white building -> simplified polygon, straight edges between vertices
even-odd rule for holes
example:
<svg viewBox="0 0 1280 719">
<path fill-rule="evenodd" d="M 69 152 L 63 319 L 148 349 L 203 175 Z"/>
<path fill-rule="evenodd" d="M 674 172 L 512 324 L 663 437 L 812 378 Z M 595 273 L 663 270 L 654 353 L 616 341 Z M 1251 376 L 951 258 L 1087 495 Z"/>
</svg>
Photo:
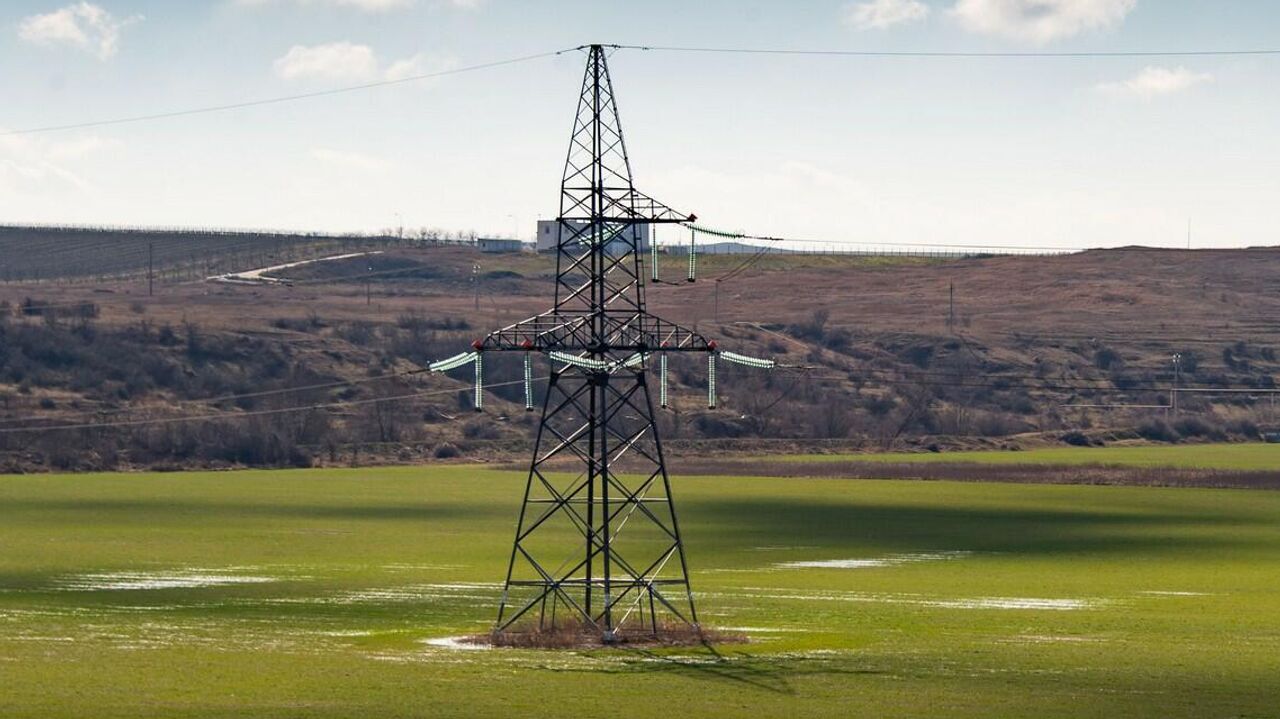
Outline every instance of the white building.
<svg viewBox="0 0 1280 719">
<path fill-rule="evenodd" d="M 525 243 L 518 239 L 504 238 L 493 238 L 477 237 L 476 242 L 477 247 L 481 252 L 488 253 L 516 253 L 524 251 L 525 247 Z"/>
<path fill-rule="evenodd" d="M 574 233 L 574 227 L 583 227 L 585 223 L 578 221 L 568 221 L 562 229 L 558 220 L 539 220 L 537 224 L 536 245 L 536 252 L 554 252 L 559 242 L 571 238 Z M 648 224 L 637 224 L 628 226 L 623 230 L 636 240 L 636 248 L 640 251 L 647 251 L 652 240 L 653 230 L 652 226 Z M 619 242 L 619 251 L 621 251 L 623 237 L 619 237 L 610 242 Z"/>
</svg>

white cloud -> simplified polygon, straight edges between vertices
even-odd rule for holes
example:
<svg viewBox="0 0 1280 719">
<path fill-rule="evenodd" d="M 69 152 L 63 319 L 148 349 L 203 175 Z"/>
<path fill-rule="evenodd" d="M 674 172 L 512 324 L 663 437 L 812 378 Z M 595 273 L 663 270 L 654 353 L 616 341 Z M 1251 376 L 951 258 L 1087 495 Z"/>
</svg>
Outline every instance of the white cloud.
<svg viewBox="0 0 1280 719">
<path fill-rule="evenodd" d="M 0 136 L 0 192 L 31 196 L 49 192 L 60 192 L 68 189 L 87 191 L 95 188 L 70 166 L 104 150 L 117 148 L 120 144 L 117 140 L 103 138 L 97 135 L 85 135 L 56 140 L 38 136 L 20 135 Z"/>
<path fill-rule="evenodd" d="M 387 160 L 358 152 L 338 150 L 330 148 L 313 148 L 309 153 L 312 158 L 321 162 L 347 169 L 368 172 L 384 171 L 392 165 Z"/>
<path fill-rule="evenodd" d="M 20 38 L 26 42 L 45 46 L 68 45 L 91 52 L 104 61 L 117 54 L 121 29 L 144 19 L 139 15 L 118 19 L 100 6 L 87 2 L 79 2 L 48 13 L 28 16 L 21 21 L 18 28 Z"/>
<path fill-rule="evenodd" d="M 895 25 L 923 20 L 930 15 L 930 7 L 919 0 L 868 0 L 861 2 L 847 3 L 842 10 L 844 22 L 860 30 L 885 29 Z"/>
<path fill-rule="evenodd" d="M 274 71 L 278 77 L 288 80 L 332 80 L 352 82 L 366 82 L 382 79 L 395 81 L 447 70 L 456 65 L 456 60 L 448 56 L 419 53 L 404 59 L 393 61 L 383 69 L 381 62 L 372 48 L 366 45 L 341 41 L 315 46 L 294 46 L 283 56 L 274 61 Z"/>
<path fill-rule="evenodd" d="M 231 0 L 233 5 L 244 7 L 258 7 L 271 5 L 290 4 L 302 7 L 323 7 L 348 8 L 370 13 L 381 13 L 410 8 L 418 4 L 418 0 Z M 429 7 L 469 11 L 478 9 L 485 4 L 488 0 L 433 0 Z"/>
<path fill-rule="evenodd" d="M 1096 86 L 1099 91 L 1116 96 L 1137 97 L 1143 99 L 1150 99 L 1154 97 L 1173 94 L 1184 91 L 1201 84 L 1212 82 L 1214 78 L 1210 73 L 1195 72 L 1183 67 L 1171 68 L 1148 66 L 1134 76 L 1124 81 L 1102 83 Z"/>
<path fill-rule="evenodd" d="M 383 74 L 386 79 L 392 81 L 402 80 L 417 76 L 445 71 L 456 67 L 457 63 L 455 58 L 441 55 L 430 55 L 419 53 L 407 58 L 396 61 L 390 64 Z"/>
<path fill-rule="evenodd" d="M 1119 25 L 1136 6 L 1137 0 L 958 0 L 949 13 L 966 29 L 981 34 L 999 36 L 1018 41 L 1039 45 L 1074 36 L 1083 32 L 1106 29 Z"/>
<path fill-rule="evenodd" d="M 342 41 L 315 46 L 295 45 L 283 56 L 275 60 L 273 65 L 275 73 L 283 79 L 328 79 L 348 81 L 368 81 L 378 76 L 378 61 L 370 46 Z"/>
<path fill-rule="evenodd" d="M 415 0 L 292 0 L 293 4 L 304 6 L 322 6 L 350 8 L 372 13 L 386 12 L 406 8 L 412 6 Z M 246 6 L 263 6 L 278 3 L 282 0 L 235 0 L 235 5 Z"/>
</svg>

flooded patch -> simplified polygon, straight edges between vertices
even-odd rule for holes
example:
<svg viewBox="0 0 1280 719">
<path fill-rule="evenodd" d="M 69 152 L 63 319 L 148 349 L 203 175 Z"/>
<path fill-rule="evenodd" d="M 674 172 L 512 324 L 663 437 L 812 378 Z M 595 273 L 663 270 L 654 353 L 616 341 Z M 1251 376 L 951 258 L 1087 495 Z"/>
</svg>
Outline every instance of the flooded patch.
<svg viewBox="0 0 1280 719">
<path fill-rule="evenodd" d="M 1048 635 L 1021 635 L 1001 640 L 1003 643 L 1028 643 L 1032 644 L 1055 643 L 1079 643 L 1081 644 L 1106 642 L 1106 640 L 1098 638 L 1074 636 Z"/>
<path fill-rule="evenodd" d="M 260 601 L 265 604 L 323 604 L 336 605 L 457 601 L 465 601 L 481 606 L 496 606 L 501 585 L 496 583 L 435 583 L 431 584 L 415 584 L 346 591 L 324 596 L 268 598 Z"/>
<path fill-rule="evenodd" d="M 59 591 L 116 591 L 182 589 L 269 583 L 279 581 L 276 577 L 221 573 L 214 571 L 193 569 L 173 572 L 124 572 L 83 574 L 55 581 L 55 589 Z"/>
<path fill-rule="evenodd" d="M 1153 596 L 1180 597 L 1200 597 L 1217 596 L 1216 594 L 1203 592 L 1187 591 L 1143 591 L 1138 594 Z"/>
<path fill-rule="evenodd" d="M 480 650 L 492 650 L 492 646 L 480 644 L 468 641 L 466 637 L 445 637 L 424 640 L 424 643 L 430 646 L 451 649 L 471 651 Z"/>
<path fill-rule="evenodd" d="M 964 609 L 1070 611 L 1098 609 L 1111 604 L 1110 600 L 1096 598 L 979 597 L 967 598 L 943 598 L 914 594 L 871 593 L 849 592 L 808 592 L 757 587 L 746 587 L 743 592 L 729 592 L 719 596 L 759 599 L 893 604 L 948 609 Z"/>
<path fill-rule="evenodd" d="M 1089 599 L 1012 598 L 1008 597 L 984 597 L 968 599 L 923 601 L 918 603 L 924 606 L 963 609 L 1005 609 L 1028 610 L 1068 611 L 1100 607 L 1101 600 Z"/>
<path fill-rule="evenodd" d="M 785 562 L 772 565 L 778 569 L 856 569 L 892 567 L 915 563 L 952 560 L 970 556 L 973 552 L 965 551 L 897 554 L 876 558 L 822 560 Z"/>
</svg>

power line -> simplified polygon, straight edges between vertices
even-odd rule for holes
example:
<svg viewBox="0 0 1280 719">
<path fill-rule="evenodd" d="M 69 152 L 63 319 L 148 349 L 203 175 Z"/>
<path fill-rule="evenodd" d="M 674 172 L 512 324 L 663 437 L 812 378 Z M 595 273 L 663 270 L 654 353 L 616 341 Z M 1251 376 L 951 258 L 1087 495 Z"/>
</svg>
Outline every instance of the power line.
<svg viewBox="0 0 1280 719">
<path fill-rule="evenodd" d="M 204 399 L 178 400 L 169 404 L 169 407 L 199 404 L 204 405 L 213 405 L 236 400 L 255 398 L 321 389 L 354 386 L 378 381 L 394 379 L 429 372 L 425 367 L 370 377 L 322 383 L 235 394 L 230 394 Z M 137 409 L 132 407 L 90 412 L 82 412 L 71 415 L 71 417 L 99 416 L 131 412 Z M 13 418 L 0 418 L 0 423 L 7 423 L 40 421 L 48 418 L 34 417 L 15 417 Z"/>
<path fill-rule="evenodd" d="M 395 79 L 377 81 L 324 90 L 216 105 L 124 117 L 13 130 L 0 132 L 0 137 L 34 134 L 117 125 L 278 104 L 295 101 L 336 95 L 454 75 L 516 64 L 559 55 L 567 50 L 559 50 L 540 53 L 416 75 Z"/>
<path fill-rule="evenodd" d="M 1108 380 L 1054 380 L 1025 375 L 984 374 L 985 379 L 957 378 L 954 373 L 927 372 L 913 373 L 902 373 L 884 369 L 851 369 L 844 373 L 820 376 L 808 375 L 811 379 L 831 381 L 848 381 L 861 378 L 872 384 L 907 385 L 930 385 L 949 388 L 981 388 L 1001 390 L 1014 389 L 1049 391 L 1125 393 L 1162 392 L 1169 390 L 1169 386 L 1148 384 L 1119 387 L 1114 385 L 1086 384 L 1093 382 L 1104 382 Z M 1230 387 L 1203 386 L 1192 388 L 1184 388 L 1178 391 L 1238 393 L 1267 392 L 1276 390 Z M 832 367 L 818 366 L 780 365 L 777 369 L 802 373 L 817 371 L 839 371 Z M 1015 383 L 1005 380 L 1024 380 Z"/>
<path fill-rule="evenodd" d="M 889 58 L 959 58 L 982 59 L 1038 59 L 1200 57 L 1262 56 L 1280 55 L 1280 49 L 1261 48 L 1253 49 L 1201 50 L 1109 51 L 1076 51 L 1046 52 L 1020 51 L 1012 52 L 946 51 L 871 51 L 849 50 L 819 50 L 772 48 L 625 45 L 612 45 L 613 48 L 645 51 L 714 54 L 725 54 Z"/>
<path fill-rule="evenodd" d="M 831 57 L 1026 59 L 1115 58 L 1134 57 L 1219 57 L 1280 55 L 1280 49 L 1120 51 L 1036 52 L 897 51 L 814 50 L 770 48 L 710 47 L 641 45 L 618 45 L 606 46 L 615 49 L 663 52 Z M 377 81 L 317 91 L 131 116 L 19 129 L 0 132 L 0 137 L 26 135 L 127 124 L 285 103 L 349 93 L 511 65 L 556 56 L 585 46 L 527 55 L 394 79 Z"/>
<path fill-rule="evenodd" d="M 158 424 L 242 419 L 252 417 L 303 411 L 365 405 L 458 393 L 465 390 L 453 389 L 435 390 L 385 397 L 322 403 L 285 408 L 279 408 L 231 413 L 224 413 L 103 422 L 57 425 L 34 427 L 0 428 L 0 434 L 9 434 L 63 430 L 97 429 Z M 510 386 L 525 383 L 522 379 L 512 381 L 490 384 L 486 388 Z M 536 382 L 547 381 L 547 377 L 532 378 Z"/>
<path fill-rule="evenodd" d="M 1005 250 L 1031 252 L 1040 251 L 1081 252 L 1088 248 L 1060 246 L 1019 246 L 913 242 L 872 242 L 851 240 L 811 239 L 751 234 L 718 230 L 691 223 L 682 223 L 687 227 L 697 232 L 722 238 L 776 243 L 785 242 L 815 244 L 829 244 L 859 246 L 871 248 L 878 247 L 909 247 L 969 250 L 976 253 Z M 670 246 L 680 243 L 664 243 Z"/>
<path fill-rule="evenodd" d="M 142 419 L 26 427 L 0 428 L 0 434 L 12 434 L 66 430 L 103 429 L 122 427 L 240 419 L 312 410 L 358 406 L 456 393 L 463 390 L 450 388 L 383 397 L 321 403 L 291 407 L 238 412 Z M 892 378 L 870 376 L 871 382 L 894 386 L 911 386 L 930 385 L 955 388 L 1018 389 L 1067 392 L 1091 391 L 1104 392 L 1143 392 L 1166 391 L 1168 387 L 1144 387 L 1122 388 L 1066 384 L 1014 385 L 988 381 L 939 381 L 923 377 L 900 376 Z M 780 369 L 796 370 L 809 381 L 847 381 L 855 371 L 840 375 L 820 376 L 804 373 L 815 368 L 783 365 Z M 1206 388 L 1202 389 L 1183 388 L 1181 392 L 1264 394 L 1280 391 L 1264 389 Z M 234 398 L 304 390 L 355 383 L 351 381 L 227 396 Z M 524 384 L 522 379 L 486 385 L 488 389 Z M 545 382 L 549 377 L 536 377 L 530 381 Z M 427 370 L 412 370 L 401 374 L 416 374 Z M 863 371 L 863 375 L 874 375 L 876 371 Z"/>
</svg>

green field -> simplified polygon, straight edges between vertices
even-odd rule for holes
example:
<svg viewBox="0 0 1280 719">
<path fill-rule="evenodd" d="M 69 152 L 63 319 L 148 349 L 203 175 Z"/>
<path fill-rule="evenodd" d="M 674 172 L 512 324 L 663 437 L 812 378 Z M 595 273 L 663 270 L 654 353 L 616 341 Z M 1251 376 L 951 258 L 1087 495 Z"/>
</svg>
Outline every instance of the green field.
<svg viewBox="0 0 1280 719">
<path fill-rule="evenodd" d="M 0 477 L 0 717 L 204 717 L 601 716 L 607 713 L 683 716 L 1259 717 L 1280 715 L 1280 492 L 788 479 L 678 478 L 676 487 L 701 612 L 708 623 L 749 632 L 753 642 L 716 649 L 560 651 L 455 649 L 429 642 L 485 629 L 493 615 L 523 480 L 518 474 L 463 467 L 164 474 Z M 847 566 L 784 566 L 845 560 Z"/>
<path fill-rule="evenodd" d="M 847 454 L 808 454 L 769 458 L 801 462 L 869 461 L 886 462 L 970 462 L 990 464 L 1110 465 L 1152 467 L 1181 467 L 1201 469 L 1263 470 L 1280 468 L 1280 444 L 1204 444 L 1161 446 L 1127 446 L 1092 448 L 1066 447 L 1013 451 L 984 451 Z"/>
</svg>

